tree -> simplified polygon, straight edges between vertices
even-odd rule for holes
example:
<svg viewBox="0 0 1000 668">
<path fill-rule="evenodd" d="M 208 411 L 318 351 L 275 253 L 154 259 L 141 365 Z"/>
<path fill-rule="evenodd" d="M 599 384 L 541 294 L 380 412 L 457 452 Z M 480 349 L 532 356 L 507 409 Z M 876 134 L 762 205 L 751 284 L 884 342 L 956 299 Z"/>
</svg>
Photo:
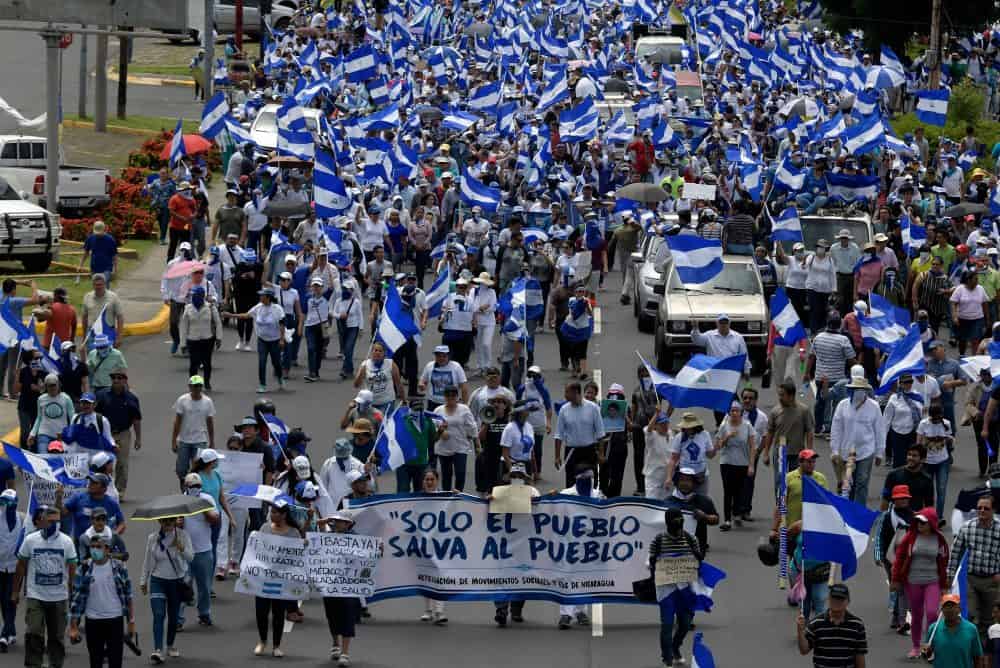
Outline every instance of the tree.
<svg viewBox="0 0 1000 668">
<path fill-rule="evenodd" d="M 853 29 L 861 29 L 864 33 L 864 47 L 878 61 L 881 44 L 887 44 L 902 58 L 905 51 L 905 46 L 914 33 L 926 34 L 930 27 L 932 0 L 819 0 L 825 11 L 824 22 L 834 30 L 843 34 Z M 964 36 L 984 28 L 988 22 L 1000 16 L 1000 11 L 993 2 L 971 2 L 967 0 L 942 0 L 942 32 Z"/>
</svg>

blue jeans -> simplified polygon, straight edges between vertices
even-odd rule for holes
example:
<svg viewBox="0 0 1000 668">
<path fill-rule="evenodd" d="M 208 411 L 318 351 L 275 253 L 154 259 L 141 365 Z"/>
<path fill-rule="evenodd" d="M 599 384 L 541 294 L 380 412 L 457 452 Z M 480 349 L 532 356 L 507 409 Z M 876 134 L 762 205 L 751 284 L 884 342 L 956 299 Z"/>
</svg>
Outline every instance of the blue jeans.
<svg viewBox="0 0 1000 668">
<path fill-rule="evenodd" d="M 359 327 L 346 327 L 346 321 L 338 319 L 336 322 L 337 326 L 340 348 L 344 358 L 342 372 L 343 375 L 353 375 L 354 371 L 354 364 L 353 362 L 354 350 L 358 335 Z"/>
<path fill-rule="evenodd" d="M 307 326 L 305 329 L 305 337 L 307 345 L 307 353 L 309 376 L 318 377 L 326 347 L 326 341 L 323 337 L 323 328 L 321 324 Z"/>
<path fill-rule="evenodd" d="M 211 592 L 214 573 L 213 565 L 214 557 L 214 550 L 195 553 L 190 566 L 190 572 L 196 592 L 196 605 L 199 618 L 211 616 Z M 183 621 L 183 604 L 179 610 L 180 621 Z"/>
<path fill-rule="evenodd" d="M 665 598 L 659 601 L 660 623 L 660 644 L 662 661 L 666 664 L 670 664 L 674 659 L 681 657 L 681 647 L 693 621 L 694 614 L 686 609 L 676 609 L 673 599 Z M 677 627 L 674 632 L 675 619 Z"/>
<path fill-rule="evenodd" d="M 943 517 L 945 499 L 952 460 L 950 456 L 947 460 L 936 464 L 925 464 L 924 469 L 934 482 L 935 486 L 935 508 L 939 517 Z"/>
<path fill-rule="evenodd" d="M 285 372 L 291 369 L 292 364 L 298 362 L 298 355 L 302 339 L 296 331 L 292 334 L 292 340 L 286 343 L 285 347 L 281 350 L 282 367 Z"/>
<path fill-rule="evenodd" d="M 438 455 L 437 457 L 440 463 L 442 478 L 442 485 L 441 489 L 447 491 L 455 490 L 462 491 L 466 482 L 467 455 L 459 453 L 454 455 Z M 453 473 L 454 475 L 454 485 L 453 482 Z"/>
<path fill-rule="evenodd" d="M 159 209 L 157 217 L 159 228 L 159 238 L 162 244 L 167 238 L 167 233 L 170 217 L 169 207 L 164 206 Z"/>
<path fill-rule="evenodd" d="M 258 363 L 258 375 L 259 385 L 266 386 L 266 369 L 268 357 L 270 357 L 275 377 L 280 382 L 282 378 L 281 351 L 280 340 L 268 341 L 263 340 L 258 337 L 257 341 Z"/>
<path fill-rule="evenodd" d="M 827 604 L 827 600 L 829 593 L 829 586 L 827 582 L 820 582 L 815 584 L 809 584 L 805 585 L 805 594 L 802 603 L 802 613 L 807 621 L 826 612 Z"/>
<path fill-rule="evenodd" d="M 207 442 L 189 443 L 179 441 L 176 456 L 175 472 L 180 482 L 183 492 L 183 479 L 191 470 L 191 464 L 199 449 L 207 448 Z"/>
<path fill-rule="evenodd" d="M 153 614 L 153 649 L 161 652 L 164 648 L 164 626 L 166 622 L 166 639 L 167 647 L 174 646 L 177 628 L 177 622 L 181 603 L 179 586 L 181 579 L 167 579 L 151 576 L 149 585 L 151 609 Z"/>
<path fill-rule="evenodd" d="M 800 210 L 800 215 L 810 215 L 815 213 L 826 204 L 828 200 L 828 196 L 823 194 L 802 193 L 795 198 L 796 204 Z"/>
<path fill-rule="evenodd" d="M 15 620 L 16 622 L 16 606 L 12 603 L 11 598 L 13 591 L 13 585 L 14 573 L 0 572 L 0 615 L 2 615 L 3 626 L 0 630 L 0 638 L 16 637 Z"/>
<path fill-rule="evenodd" d="M 867 505 L 870 478 L 874 460 L 874 454 L 864 459 L 856 461 L 852 482 L 851 500 L 864 506 Z"/>
</svg>

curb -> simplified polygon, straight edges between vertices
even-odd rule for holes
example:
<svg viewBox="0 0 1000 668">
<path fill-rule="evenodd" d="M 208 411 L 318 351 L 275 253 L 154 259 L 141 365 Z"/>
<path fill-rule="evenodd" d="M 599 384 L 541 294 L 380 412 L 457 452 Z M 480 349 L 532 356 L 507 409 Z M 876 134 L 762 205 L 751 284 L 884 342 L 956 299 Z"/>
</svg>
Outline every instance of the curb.
<svg viewBox="0 0 1000 668">
<path fill-rule="evenodd" d="M 106 127 L 108 132 L 141 137 L 152 137 L 160 134 L 160 131 L 139 129 L 116 125 L 109 123 Z M 62 124 L 67 127 L 86 129 L 94 129 L 94 123 L 91 121 L 81 121 L 73 119 L 64 119 Z"/>
<path fill-rule="evenodd" d="M 195 84 L 193 80 L 189 80 L 166 77 L 162 77 L 138 75 L 127 75 L 126 80 L 128 84 L 156 86 L 194 87 Z M 117 70 L 109 68 L 107 72 L 107 77 L 109 81 L 119 82 Z"/>
</svg>

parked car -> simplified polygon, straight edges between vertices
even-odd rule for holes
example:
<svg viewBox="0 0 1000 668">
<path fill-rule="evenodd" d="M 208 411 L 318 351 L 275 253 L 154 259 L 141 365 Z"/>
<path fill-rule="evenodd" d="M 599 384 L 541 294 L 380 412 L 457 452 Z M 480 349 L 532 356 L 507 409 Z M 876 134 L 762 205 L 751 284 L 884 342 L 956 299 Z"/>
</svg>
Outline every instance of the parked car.
<svg viewBox="0 0 1000 668">
<path fill-rule="evenodd" d="M 62 229 L 59 215 L 48 211 L 24 199 L 10 183 L 0 177 L 0 260 L 15 260 L 21 262 L 26 271 L 33 273 L 44 273 L 59 254 Z"/>
<path fill-rule="evenodd" d="M 188 0 L 188 27 L 186 31 L 163 30 L 163 32 L 178 36 L 169 38 L 170 42 L 176 44 L 183 42 L 186 37 L 197 44 L 201 42 L 201 36 L 205 23 L 204 0 Z M 216 0 L 214 15 L 216 31 L 219 35 L 229 35 L 235 33 L 235 0 Z M 270 18 L 270 27 L 283 32 L 290 26 L 297 8 L 293 0 L 281 0 L 273 3 Z M 244 0 L 243 21 L 243 29 L 244 35 L 253 39 L 260 39 L 260 0 Z"/>
<path fill-rule="evenodd" d="M 760 370 L 765 362 L 769 317 L 762 284 L 753 256 L 723 255 L 724 270 L 707 283 L 694 287 L 684 287 L 672 262 L 668 262 L 662 279 L 655 289 L 662 297 L 656 318 L 654 349 L 657 367 L 668 373 L 673 371 L 675 359 L 685 360 L 691 354 L 704 351 L 693 344 L 690 333 L 695 326 L 701 333 L 716 328 L 716 317 L 721 313 L 729 314 L 732 330 L 743 336 L 755 368 Z"/>
<path fill-rule="evenodd" d="M 658 255 L 669 260 L 669 251 L 665 256 L 661 251 L 665 243 L 664 238 L 655 234 L 647 234 L 641 242 L 639 250 L 631 254 L 630 260 L 635 264 L 634 292 L 632 296 L 633 310 L 639 331 L 648 332 L 653 331 L 662 295 L 655 290 L 661 281 L 661 271 L 666 267 L 664 262 L 657 266 Z M 662 221 L 668 225 L 676 224 L 678 218 L 674 213 L 660 217 Z"/>
<path fill-rule="evenodd" d="M 250 127 L 250 136 L 259 149 L 274 149 L 277 145 L 277 113 L 280 108 L 279 104 L 268 104 L 261 108 Z M 307 128 L 314 133 L 318 131 L 319 125 L 319 120 L 322 110 L 313 108 L 303 109 Z"/>
<path fill-rule="evenodd" d="M 18 135 L 0 135 L 0 175 L 14 190 L 17 195 L 43 208 L 61 212 L 83 212 L 110 202 L 111 177 L 108 170 L 99 168 L 65 165 L 60 151 L 59 183 L 56 201 L 52 204 L 46 188 L 47 154 L 47 142 L 45 137 Z"/>
</svg>

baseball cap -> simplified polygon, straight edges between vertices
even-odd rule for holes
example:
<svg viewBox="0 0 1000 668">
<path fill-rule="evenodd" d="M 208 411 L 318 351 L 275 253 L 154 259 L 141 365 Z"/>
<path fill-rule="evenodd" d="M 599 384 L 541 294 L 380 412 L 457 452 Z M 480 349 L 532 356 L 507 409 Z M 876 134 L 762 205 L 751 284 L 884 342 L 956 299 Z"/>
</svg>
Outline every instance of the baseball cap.
<svg viewBox="0 0 1000 668">
<path fill-rule="evenodd" d="M 837 583 L 829 587 L 829 597 L 838 599 L 849 600 L 850 598 L 849 588 L 844 583 Z"/>
<path fill-rule="evenodd" d="M 200 386 L 204 385 L 204 378 L 200 375 L 194 375 L 189 378 L 188 385 L 193 386 L 197 385 Z"/>
<path fill-rule="evenodd" d="M 443 354 L 447 355 L 450 354 L 450 350 L 449 346 L 445 345 L 439 345 L 434 348 L 434 354 Z"/>
<path fill-rule="evenodd" d="M 961 605 L 961 599 L 958 594 L 944 594 L 941 598 L 941 607 L 949 603 L 957 605 Z"/>
<path fill-rule="evenodd" d="M 910 492 L 908 485 L 903 484 L 903 485 L 894 485 L 891 491 L 891 496 L 892 500 L 907 498 L 906 499 L 912 498 Z"/>
<path fill-rule="evenodd" d="M 94 394 L 89 392 L 86 392 L 81 395 L 79 400 L 81 403 L 86 402 L 91 404 L 96 403 L 96 398 Z"/>
<path fill-rule="evenodd" d="M 184 481 L 185 487 L 202 487 L 202 481 L 200 475 L 197 473 L 190 473 L 185 476 Z"/>
<path fill-rule="evenodd" d="M 810 460 L 818 458 L 819 454 L 813 450 L 808 448 L 800 451 L 797 458 L 801 461 L 804 460 Z"/>
<path fill-rule="evenodd" d="M 725 313 L 721 313 L 717 316 L 716 321 L 719 322 L 724 321 L 728 322 L 730 321 L 730 317 Z"/>
<path fill-rule="evenodd" d="M 199 455 L 199 460 L 206 464 L 214 462 L 221 459 L 225 459 L 226 456 L 211 448 L 206 448 L 201 451 Z"/>
</svg>

